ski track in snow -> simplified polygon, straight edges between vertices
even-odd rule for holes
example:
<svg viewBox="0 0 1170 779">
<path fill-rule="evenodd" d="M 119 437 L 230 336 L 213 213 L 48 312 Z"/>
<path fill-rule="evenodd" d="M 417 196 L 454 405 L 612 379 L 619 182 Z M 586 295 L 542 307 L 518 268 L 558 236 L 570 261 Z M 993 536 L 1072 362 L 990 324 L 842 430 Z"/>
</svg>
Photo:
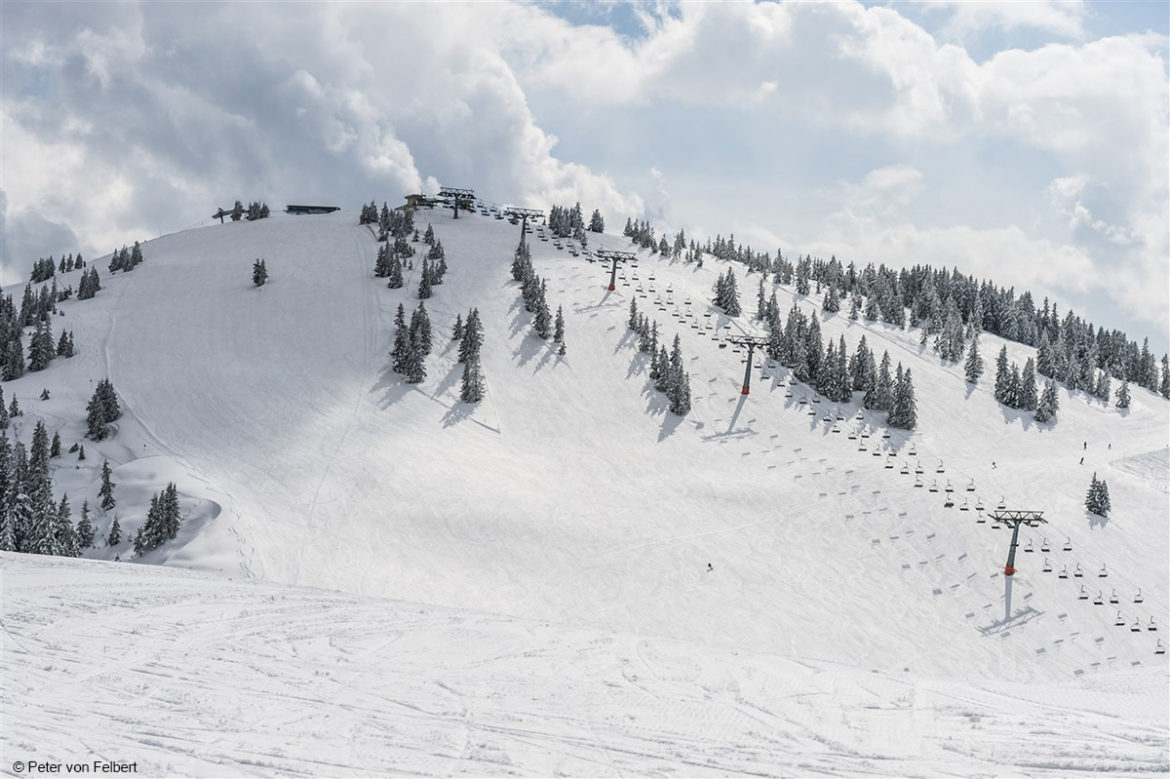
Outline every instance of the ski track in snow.
<svg viewBox="0 0 1170 779">
<path fill-rule="evenodd" d="M 703 268 L 645 255 L 607 292 L 608 270 L 530 236 L 535 268 L 548 282 L 550 307 L 565 307 L 568 355 L 535 338 L 508 268 L 519 230 L 493 219 L 420 211 L 443 243 L 451 271 L 428 302 L 435 344 L 422 385 L 406 385 L 388 369 L 395 308 L 414 309 L 422 252 L 397 291 L 371 276 L 376 246 L 353 212 L 212 226 L 145 242 L 145 262 L 129 274 L 106 274 L 95 300 L 63 302 L 60 325 L 74 330 L 79 354 L 4 386 L 26 409 L 11 431 L 26 441 L 39 415 L 69 442 L 81 439 L 92 382 L 109 375 L 125 401 L 116 436 L 54 461 L 54 479 L 77 509 L 83 496 L 95 499 L 102 457 L 112 461 L 124 537 L 133 536 L 152 493 L 174 478 L 191 515 L 178 540 L 144 559 L 353 593 L 348 595 L 219 581 L 238 600 L 211 615 L 181 588 L 216 589 L 196 575 L 175 592 L 193 623 L 218 625 L 214 652 L 184 645 L 176 623 L 166 646 L 225 673 L 222 687 L 161 664 L 160 636 L 124 595 L 113 627 L 94 615 L 87 630 L 124 658 L 75 688 L 132 697 L 113 680 L 132 670 L 139 690 L 162 684 L 160 710 L 212 712 L 238 735 L 209 761 L 190 744 L 175 773 L 249 773 L 413 772 L 417 773 L 954 774 L 1166 771 L 1167 662 L 1151 650 L 1170 624 L 1167 403 L 1138 389 L 1128 414 L 1062 390 L 1057 425 L 1044 428 L 992 401 L 988 376 L 973 390 L 909 331 L 819 313 L 819 298 L 776 287 L 782 313 L 795 301 L 854 351 L 860 336 L 914 370 L 920 429 L 881 439 L 881 416 L 827 402 L 758 355 L 749 396 L 739 394 L 744 355 L 719 346 L 727 332 L 760 333 L 748 315 L 731 320 L 709 304 L 710 287 L 728 263 L 707 259 Z M 7 598 L 21 582 L 70 576 L 67 562 L 43 575 L 5 556 L 5 658 L 24 658 L 4 682 L 6 709 L 37 681 L 60 693 L 65 682 L 27 659 L 35 655 L 58 670 L 92 664 L 96 651 L 53 659 L 71 640 L 39 645 Z M 694 409 L 684 420 L 670 415 L 625 324 L 630 299 L 659 323 L 664 343 L 679 333 L 693 383 Z M 458 402 L 460 366 L 448 337 L 455 317 L 474 306 L 484 315 L 486 398 L 475 407 Z M 948 479 L 957 502 L 1044 510 L 1051 524 L 1021 532 L 1016 577 L 1002 577 L 1008 534 L 941 502 Z M 303 712 L 272 742 L 250 739 L 239 717 L 285 716 L 283 686 L 251 678 L 327 685 L 293 701 Z M 340 608 L 342 622 L 279 615 L 249 600 L 260 591 L 309 609 Z M 1107 521 L 1085 515 L 1082 498 L 1093 471 L 1109 480 L 1115 511 Z M 75 730 L 102 744 L 112 715 L 96 692 Z M 27 747 L 36 728 L 74 745 L 69 731 L 20 703 Z M 55 615 L 67 603 L 28 587 L 31 612 Z M 127 566 L 80 568 L 98 580 L 151 575 Z M 315 664 L 352 663 L 345 685 L 328 686 Z M 400 668 L 391 661 L 402 635 L 421 632 L 420 643 Z M 257 255 L 268 259 L 270 282 L 254 289 L 247 273 Z M 754 307 L 756 276 L 734 265 L 743 301 Z M 410 736 L 391 756 L 370 729 Z M 985 333 L 980 344 L 989 369 L 1003 341 Z M 590 247 L 630 248 L 622 237 L 590 235 Z M 309 728 L 314 705 L 342 724 Z M 391 686 L 419 687 L 415 703 L 393 698 Z M 161 736 L 143 735 L 166 774 Z M 1035 350 L 1006 342 L 1010 358 L 1020 363 Z M 434 604 L 420 622 L 405 601 Z M 362 618 L 381 632 L 362 639 Z M 1118 604 L 1093 605 L 1098 590 Z M 568 717 L 565 700 L 589 713 Z M 102 536 L 112 516 L 96 512 Z"/>
<path fill-rule="evenodd" d="M 139 775 L 235 776 L 424 774 L 429 775 L 849 775 L 1155 775 L 1169 770 L 1158 694 L 1128 690 L 1122 673 L 1102 678 L 1091 705 L 1075 683 L 1018 689 L 1008 683 L 977 685 L 715 647 L 383 600 L 174 569 L 4 554 L 0 555 L 5 587 L 3 610 L 3 771 L 16 759 L 58 761 L 103 758 L 139 762 Z M 1157 685 L 1165 674 L 1148 668 L 1140 680 Z"/>
</svg>

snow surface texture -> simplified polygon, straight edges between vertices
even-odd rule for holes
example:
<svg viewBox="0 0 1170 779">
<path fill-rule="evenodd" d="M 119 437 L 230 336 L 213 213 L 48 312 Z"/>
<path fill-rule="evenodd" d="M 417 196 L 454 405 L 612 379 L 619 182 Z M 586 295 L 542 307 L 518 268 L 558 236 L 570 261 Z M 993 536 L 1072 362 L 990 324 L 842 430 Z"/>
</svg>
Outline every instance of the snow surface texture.
<svg viewBox="0 0 1170 779">
<path fill-rule="evenodd" d="M 783 314 L 795 299 L 820 317 L 826 339 L 844 333 L 851 352 L 861 336 L 914 371 L 920 431 L 881 439 L 881 417 L 829 403 L 761 360 L 750 396 L 740 395 L 744 355 L 719 346 L 723 334 L 759 331 L 751 321 L 757 277 L 734 265 L 746 316 L 729 320 L 708 304 L 714 280 L 728 265 L 707 257 L 703 269 L 646 255 L 622 270 L 617 291 L 607 293 L 608 268 L 531 236 L 535 269 L 548 280 L 549 304 L 565 308 L 568 355 L 535 337 L 508 270 L 520 228 L 488 217 L 423 210 L 415 221 L 442 240 L 450 270 L 427 304 L 437 340 L 424 383 L 409 386 L 388 368 L 395 307 L 414 308 L 421 254 L 399 291 L 372 276 L 377 244 L 354 212 L 215 225 L 144 243 L 145 262 L 129 274 L 103 274 L 103 289 L 93 301 L 67 301 L 54 327 L 74 329 L 79 355 L 5 385 L 27 411 L 16 426 L 26 441 L 38 415 L 69 444 L 81 439 L 91 382 L 108 375 L 125 402 L 116 437 L 87 447 L 87 461 L 55 460 L 54 480 L 76 507 L 96 494 L 102 456 L 112 462 L 123 532 L 130 536 L 143 520 L 150 493 L 176 480 L 187 517 L 178 539 L 143 559 L 461 610 L 485 632 L 468 638 L 436 626 L 416 656 L 445 645 L 431 678 L 513 634 L 524 620 L 550 623 L 541 640 L 569 645 L 564 662 L 574 670 L 598 630 L 625 645 L 594 660 L 618 664 L 643 642 L 663 653 L 701 656 L 696 675 L 669 661 L 659 695 L 664 727 L 694 727 L 693 701 L 729 700 L 694 681 L 714 672 L 744 686 L 765 665 L 784 695 L 816 694 L 791 669 L 810 663 L 850 686 L 871 670 L 912 690 L 969 684 L 1051 703 L 1055 683 L 1071 708 L 1091 713 L 1118 690 L 1127 725 L 1163 735 L 1140 743 L 1106 739 L 1094 765 L 1068 757 L 1079 737 L 1048 751 L 1051 770 L 1167 770 L 1167 662 L 1153 651 L 1168 622 L 1168 403 L 1137 388 L 1128 413 L 1061 389 L 1058 424 L 1046 427 L 993 401 L 990 375 L 974 390 L 908 331 L 819 313 L 819 299 L 776 288 Z M 665 340 L 680 334 L 695 397 L 693 412 L 680 420 L 646 381 L 648 362 L 625 325 L 630 297 L 659 322 Z M 461 370 L 449 334 L 456 315 L 474 306 L 482 311 L 487 398 L 475 407 L 457 402 Z M 995 739 L 961 742 L 1004 772 L 1042 770 L 1005 736 L 1013 728 L 1062 730 L 1048 709 L 1008 708 Z M 725 732 L 723 770 L 803 773 L 797 757 L 759 751 L 774 731 L 761 724 Z M 1044 511 L 1051 525 L 1022 532 L 1015 578 L 1002 576 L 1010 533 L 977 523 L 977 504 Z M 580 741 L 611 744 L 608 764 L 576 764 L 569 773 L 700 772 L 700 767 L 638 758 L 586 731 Z M 4 740 L 89 731 L 107 716 L 92 710 L 73 720 L 5 717 Z M 577 675 L 566 697 L 624 711 L 632 704 L 605 685 L 605 670 Z M 1082 503 L 1093 471 L 1109 482 L 1114 512 L 1108 521 L 1085 514 Z M 559 770 L 516 737 L 506 754 L 528 773 Z M 897 697 L 857 690 L 858 700 L 825 713 L 847 732 L 839 711 L 894 705 Z M 568 710 L 543 683 L 530 691 L 542 721 Z M 399 661 L 375 652 L 365 661 L 364 689 Z M 902 762 L 873 771 L 934 774 L 950 765 Z M 239 686 L 227 680 L 198 696 L 213 710 Z M 418 758 L 421 773 L 488 771 Z M 590 248 L 632 249 L 625 238 L 590 234 Z M 265 258 L 271 279 L 255 289 L 249 274 L 255 258 Z M 985 334 L 980 346 L 990 373 L 1002 340 Z M 347 600 L 354 608 L 409 612 L 397 604 Z M 5 557 L 5 627 L 10 618 L 11 557 Z M 941 491 L 913 488 L 917 463 Z M 1077 598 L 1083 585 L 1089 595 L 1119 596 L 1115 607 Z M 1035 350 L 1007 342 L 1009 357 L 1021 363 Z M 6 705 L 25 683 L 5 674 Z M 56 605 L 43 598 L 35 612 L 54 621 Z M 338 763 L 372 771 L 356 751 Z M 89 555 L 128 557 L 126 544 Z M 756 703 L 775 713 L 768 685 Z M 957 507 L 942 508 L 948 479 Z M 832 771 L 861 772 L 860 764 L 836 763 Z M 694 747 L 678 730 L 680 756 Z"/>
<path fill-rule="evenodd" d="M 171 569 L 4 554 L 4 771 L 16 760 L 138 761 L 139 776 L 389 775 L 824 775 L 1156 774 L 1167 769 L 1158 701 L 1137 691 L 1163 682 L 1161 670 L 1095 676 L 1089 684 L 1034 685 L 935 679 L 674 640 L 438 608 Z"/>
</svg>

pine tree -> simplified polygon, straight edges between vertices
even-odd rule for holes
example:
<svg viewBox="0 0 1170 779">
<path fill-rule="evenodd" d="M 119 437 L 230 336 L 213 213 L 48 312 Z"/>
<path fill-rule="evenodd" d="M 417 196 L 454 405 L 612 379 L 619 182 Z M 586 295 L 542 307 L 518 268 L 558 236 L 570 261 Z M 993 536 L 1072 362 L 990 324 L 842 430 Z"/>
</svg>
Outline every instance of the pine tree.
<svg viewBox="0 0 1170 779">
<path fill-rule="evenodd" d="M 420 276 L 418 291 L 418 299 L 423 300 L 430 298 L 432 294 L 432 288 L 431 273 L 428 260 L 424 258 L 423 263 L 422 272 Z"/>
<path fill-rule="evenodd" d="M 670 385 L 671 377 L 671 361 L 665 345 L 660 345 L 656 354 L 655 363 L 657 367 L 656 374 L 650 377 L 654 380 L 654 385 L 656 390 L 665 393 Z"/>
<path fill-rule="evenodd" d="M 80 445 L 78 449 L 78 461 L 85 461 L 86 457 L 84 445 Z"/>
<path fill-rule="evenodd" d="M 73 557 L 80 556 L 81 552 L 75 528 L 71 520 L 71 509 L 66 495 L 63 495 L 61 500 L 56 509 L 54 527 L 55 553 L 62 556 Z"/>
<path fill-rule="evenodd" d="M 1159 391 L 1163 398 L 1170 399 L 1170 356 L 1164 354 L 1161 363 L 1161 377 Z"/>
<path fill-rule="evenodd" d="M 404 283 L 402 263 L 397 252 L 390 254 L 387 273 L 388 283 L 388 288 L 397 289 L 402 287 Z"/>
<path fill-rule="evenodd" d="M 1055 379 L 1048 379 L 1045 383 L 1044 388 L 1039 400 L 1034 417 L 1036 421 L 1041 423 L 1049 421 L 1055 418 L 1059 405 Z"/>
<path fill-rule="evenodd" d="M 394 344 L 391 351 L 392 369 L 396 372 L 401 373 L 405 372 L 406 358 L 411 348 L 409 332 L 406 325 L 404 307 L 400 302 L 395 319 L 396 332 Z"/>
<path fill-rule="evenodd" d="M 88 500 L 84 500 L 81 509 L 81 516 L 76 528 L 76 532 L 79 550 L 82 551 L 94 546 L 94 529 L 89 516 Z"/>
<path fill-rule="evenodd" d="M 1128 380 L 1123 377 L 1122 383 L 1119 388 L 1116 395 L 1116 407 L 1119 409 L 1128 409 L 1130 405 L 1131 397 Z"/>
<path fill-rule="evenodd" d="M 432 331 L 429 316 L 422 301 L 420 301 L 419 305 L 412 315 L 409 331 L 409 335 L 412 346 L 423 359 L 430 354 L 433 346 Z"/>
<path fill-rule="evenodd" d="M 994 393 L 995 398 L 998 402 L 1009 405 L 1010 379 L 1006 346 L 1002 347 L 996 362 L 996 373 Z"/>
<path fill-rule="evenodd" d="M 113 489 L 116 485 L 111 482 L 111 470 L 109 466 L 108 460 L 104 460 L 102 467 L 101 486 L 99 492 L 99 496 L 101 500 L 100 506 L 103 511 L 108 511 L 116 506 L 116 500 L 113 495 Z"/>
<path fill-rule="evenodd" d="M 108 547 L 114 547 L 120 544 L 122 539 L 119 516 L 115 514 L 111 524 L 109 532 L 106 539 L 106 543 Z"/>
<path fill-rule="evenodd" d="M 542 281 L 540 286 L 535 308 L 535 313 L 533 326 L 536 333 L 542 340 L 547 340 L 550 335 L 550 327 L 552 322 L 551 313 L 547 304 L 545 283 Z"/>
<path fill-rule="evenodd" d="M 897 368 L 897 377 L 895 382 L 893 402 L 888 417 L 888 424 L 892 427 L 909 430 L 916 426 L 916 404 L 912 382 L 911 372 L 909 368 L 903 372 L 900 362 Z"/>
<path fill-rule="evenodd" d="M 591 232 L 598 233 L 604 232 L 604 221 L 598 209 L 595 209 L 592 214 L 588 228 Z"/>
<path fill-rule="evenodd" d="M 966 379 L 970 384 L 976 384 L 983 372 L 983 361 L 978 350 L 978 335 L 975 335 L 971 340 L 968 350 L 968 355 L 964 366 Z"/>
<path fill-rule="evenodd" d="M 461 340 L 463 336 L 464 326 L 461 314 L 457 314 L 457 318 L 453 328 L 452 340 Z"/>
<path fill-rule="evenodd" d="M 890 358 L 888 352 L 884 350 L 872 395 L 867 393 L 864 403 L 867 409 L 888 411 L 891 407 L 894 399 L 893 382 L 890 371 Z"/>
<path fill-rule="evenodd" d="M 1037 383 L 1036 385 L 1034 362 L 1030 356 L 1026 361 L 1021 375 L 1019 389 L 1015 407 L 1026 410 L 1035 411 L 1038 404 Z"/>
<path fill-rule="evenodd" d="M 632 330 L 636 330 L 638 325 L 638 316 L 639 316 L 636 303 L 636 299 L 632 298 L 630 299 L 629 314 L 627 321 L 628 328 Z"/>
<path fill-rule="evenodd" d="M 107 436 L 108 431 L 105 419 L 105 414 L 100 400 L 96 394 L 89 401 L 87 408 L 87 437 L 97 441 L 103 440 Z"/>
<path fill-rule="evenodd" d="M 253 266 L 252 281 L 255 286 L 261 286 L 266 283 L 268 276 L 264 259 L 256 259 Z"/>
<path fill-rule="evenodd" d="M 16 494 L 18 487 L 18 482 L 13 466 L 12 450 L 6 432 L 0 432 L 0 551 L 16 551 L 16 540 L 14 528 L 15 518 L 14 514 Z M 1 398 L 0 400 L 0 409 L 4 408 Z"/>
<path fill-rule="evenodd" d="M 554 326 L 554 331 L 553 338 L 555 342 L 560 343 L 564 341 L 564 320 L 562 307 L 558 305 Z"/>
<path fill-rule="evenodd" d="M 483 329 L 477 308 L 473 308 L 469 313 L 466 322 L 462 339 L 459 348 L 459 362 L 466 362 L 470 359 L 478 359 L 483 339 Z"/>
<path fill-rule="evenodd" d="M 1101 517 L 1107 517 L 1111 508 L 1111 504 L 1106 480 L 1098 480 L 1094 471 L 1089 489 L 1086 496 L 1085 505 L 1086 510 Z"/>
<path fill-rule="evenodd" d="M 61 442 L 59 433 L 55 431 L 52 438 L 50 446 L 50 458 L 60 457 L 61 452 Z"/>
<path fill-rule="evenodd" d="M 464 369 L 460 394 L 460 398 L 463 402 L 472 403 L 478 402 L 482 399 L 484 392 L 484 381 L 478 355 L 464 363 Z"/>
</svg>

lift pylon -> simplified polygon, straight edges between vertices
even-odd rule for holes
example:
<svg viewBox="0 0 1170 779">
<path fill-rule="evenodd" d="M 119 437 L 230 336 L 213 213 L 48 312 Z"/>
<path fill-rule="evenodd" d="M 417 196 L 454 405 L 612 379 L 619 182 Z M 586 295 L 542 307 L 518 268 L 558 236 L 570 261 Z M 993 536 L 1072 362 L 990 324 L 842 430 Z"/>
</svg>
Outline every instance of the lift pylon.
<svg viewBox="0 0 1170 779">
<path fill-rule="evenodd" d="M 601 249 L 595 252 L 596 257 L 603 260 L 608 260 L 612 262 L 611 277 L 608 287 L 609 292 L 616 290 L 616 273 L 618 263 L 633 260 L 636 256 L 633 252 Z"/>
<path fill-rule="evenodd" d="M 522 220 L 521 243 L 523 244 L 525 240 L 527 221 L 529 217 L 536 219 L 545 217 L 543 210 L 514 207 L 509 207 L 504 210 L 505 215 L 518 217 Z"/>
<path fill-rule="evenodd" d="M 763 348 L 768 342 L 768 338 L 760 336 L 745 336 L 730 337 L 726 339 L 729 343 L 748 347 L 748 349 L 745 372 L 741 394 L 746 395 L 750 393 L 750 383 L 751 369 L 753 365 L 754 349 L 757 347 Z"/>
<path fill-rule="evenodd" d="M 1020 525 L 1026 525 L 1030 527 L 1035 527 L 1048 522 L 1042 518 L 1043 512 L 1037 511 L 997 510 L 988 515 L 990 519 L 994 522 L 1013 529 L 1008 557 L 1004 572 L 1005 576 L 1012 576 L 1015 572 L 1014 562 L 1016 550 L 1018 543 L 1018 533 Z"/>
<path fill-rule="evenodd" d="M 474 190 L 449 187 L 442 187 L 438 193 L 438 197 L 446 197 L 451 199 L 454 210 L 454 218 L 457 219 L 460 206 L 467 210 L 472 210 L 475 197 Z"/>
</svg>

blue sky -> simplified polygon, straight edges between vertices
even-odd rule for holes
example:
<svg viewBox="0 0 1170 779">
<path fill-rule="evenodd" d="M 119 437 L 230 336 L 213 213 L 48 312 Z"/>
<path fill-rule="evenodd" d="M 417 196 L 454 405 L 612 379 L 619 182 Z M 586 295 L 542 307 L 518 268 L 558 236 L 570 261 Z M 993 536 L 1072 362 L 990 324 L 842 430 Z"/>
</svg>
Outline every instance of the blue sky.
<svg viewBox="0 0 1170 779">
<path fill-rule="evenodd" d="M 696 235 L 733 232 L 757 248 L 903 266 L 923 262 L 945 265 L 1075 307 L 1097 324 L 1150 338 L 1161 353 L 1170 342 L 1170 244 L 1167 147 L 1169 10 L 1164 2 L 664 3 L 297 4 L 295 15 L 280 3 L 4 3 L 0 20 L 3 144 L 0 154 L 0 270 L 6 283 L 25 274 L 35 258 L 80 250 L 92 257 L 127 242 L 187 227 L 231 200 L 378 202 L 442 182 L 474 187 L 492 199 L 542 207 L 579 200 L 619 224 L 632 215 Z"/>
</svg>

